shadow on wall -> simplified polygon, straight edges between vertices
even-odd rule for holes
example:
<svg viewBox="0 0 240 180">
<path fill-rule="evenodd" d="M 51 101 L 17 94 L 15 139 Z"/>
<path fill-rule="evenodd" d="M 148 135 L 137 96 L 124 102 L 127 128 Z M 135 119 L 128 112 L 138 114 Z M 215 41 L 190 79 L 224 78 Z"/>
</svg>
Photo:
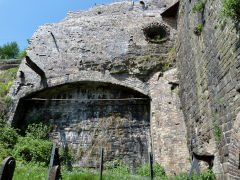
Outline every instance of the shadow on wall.
<svg viewBox="0 0 240 180">
<path fill-rule="evenodd" d="M 236 23 L 236 28 L 238 36 L 238 40 L 236 44 L 236 50 L 240 48 L 240 21 Z M 238 58 L 239 58 L 239 57 L 238 56 Z"/>
</svg>

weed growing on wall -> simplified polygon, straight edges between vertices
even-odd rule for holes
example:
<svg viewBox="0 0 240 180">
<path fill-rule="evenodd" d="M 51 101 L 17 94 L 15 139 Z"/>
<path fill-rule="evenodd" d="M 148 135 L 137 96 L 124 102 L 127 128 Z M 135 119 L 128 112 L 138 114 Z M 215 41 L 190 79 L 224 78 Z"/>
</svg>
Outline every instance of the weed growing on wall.
<svg viewBox="0 0 240 180">
<path fill-rule="evenodd" d="M 236 21 L 240 21 L 240 0 L 222 0 L 223 6 L 222 13 L 221 11 L 220 17 L 232 18 L 233 19 Z"/>
<path fill-rule="evenodd" d="M 205 6 L 205 2 L 203 1 L 197 0 L 198 4 L 194 6 L 193 7 L 193 11 L 194 13 L 199 12 L 203 10 Z"/>
<path fill-rule="evenodd" d="M 197 28 L 200 33 L 202 32 L 203 26 L 202 24 L 198 24 Z"/>
<path fill-rule="evenodd" d="M 218 123 L 217 122 L 213 122 L 214 132 L 215 142 L 216 140 L 217 145 L 221 144 L 220 143 L 222 134 Z"/>
</svg>

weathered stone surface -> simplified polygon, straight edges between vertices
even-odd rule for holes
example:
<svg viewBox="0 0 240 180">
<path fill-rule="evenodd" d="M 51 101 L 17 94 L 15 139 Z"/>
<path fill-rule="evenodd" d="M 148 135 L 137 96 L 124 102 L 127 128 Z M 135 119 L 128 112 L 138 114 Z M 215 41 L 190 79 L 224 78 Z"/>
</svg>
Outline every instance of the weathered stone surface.
<svg viewBox="0 0 240 180">
<path fill-rule="evenodd" d="M 40 27 L 34 34 L 27 52 L 28 57 L 44 72 L 44 76 L 40 76 L 26 64 L 26 60 L 22 61 L 17 79 L 11 89 L 10 94 L 13 99 L 9 122 L 16 126 L 20 126 L 25 121 L 30 118 L 42 117 L 43 122 L 53 124 L 52 138 L 60 144 L 66 142 L 75 155 L 75 163 L 87 167 L 98 167 L 100 147 L 104 146 L 106 150 L 106 160 L 111 160 L 115 158 L 121 158 L 133 168 L 139 163 L 148 163 L 148 151 L 153 151 L 154 159 L 165 167 L 168 174 L 177 174 L 190 168 L 185 137 L 185 127 L 177 93 L 177 70 L 166 71 L 175 67 L 175 54 L 174 43 L 176 36 L 176 21 L 172 19 L 163 21 L 160 15 L 161 10 L 164 6 L 148 1 L 148 8 L 144 8 L 140 2 L 122 1 L 106 5 L 98 5 L 86 11 L 70 12 L 64 20 L 54 24 L 47 24 Z M 160 33 L 154 29 L 156 24 L 166 31 L 166 33 Z M 32 98 L 51 99 L 44 101 L 37 100 L 27 101 Z M 147 38 L 144 33 L 144 28 L 148 28 Z M 145 98 L 128 100 L 125 98 Z"/>
<path fill-rule="evenodd" d="M 32 107 L 32 101 L 24 101 L 22 105 L 27 109 L 25 120 L 37 118 L 52 126 L 52 139 L 62 145 L 67 144 L 69 148 L 75 156 L 74 160 L 75 164 L 86 167 L 99 167 L 100 150 L 101 146 L 105 148 L 105 160 L 108 161 L 115 158 L 124 159 L 129 166 L 134 168 L 139 163 L 147 163 L 148 157 L 148 149 L 150 142 L 150 101 L 147 96 L 144 96 L 136 92 L 131 92 L 129 89 L 109 84 L 92 83 L 83 83 L 67 85 L 60 87 L 48 89 L 33 96 L 26 98 L 41 98 L 52 99 L 51 101 L 35 101 Z M 139 99 L 125 99 L 128 98 L 144 98 L 143 100 Z M 62 99 L 61 101 L 53 99 Z"/>
<path fill-rule="evenodd" d="M 188 146 L 190 150 L 198 153 L 207 152 L 215 156 L 213 168 L 219 179 L 239 179 L 240 175 L 239 166 L 239 124 L 237 116 L 239 114 L 240 96 L 237 86 L 239 83 L 240 72 L 239 63 L 240 61 L 239 56 L 240 52 L 239 43 L 239 25 L 233 23 L 231 19 L 227 19 L 225 27 L 221 28 L 220 25 L 222 22 L 218 15 L 222 8 L 222 4 L 220 0 L 212 1 L 206 1 L 204 11 L 196 13 L 193 12 L 193 7 L 198 2 L 185 0 L 180 2 L 178 29 L 177 52 L 178 67 L 180 72 L 180 94 L 185 120 L 187 126 L 188 142 Z M 201 33 L 198 37 L 194 33 L 194 29 L 201 23 L 204 25 Z"/>
</svg>

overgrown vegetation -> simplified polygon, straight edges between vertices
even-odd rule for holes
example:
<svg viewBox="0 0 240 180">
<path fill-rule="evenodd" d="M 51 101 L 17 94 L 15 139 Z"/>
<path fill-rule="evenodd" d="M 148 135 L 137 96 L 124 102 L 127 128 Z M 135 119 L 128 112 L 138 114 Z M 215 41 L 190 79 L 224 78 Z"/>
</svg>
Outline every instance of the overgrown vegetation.
<svg viewBox="0 0 240 180">
<path fill-rule="evenodd" d="M 155 178 L 165 178 L 166 176 L 166 175 L 165 171 L 163 167 L 157 163 L 153 163 L 153 174 Z M 141 176 L 150 176 L 150 166 L 149 164 L 145 164 L 145 165 L 137 167 L 136 171 L 136 175 L 137 174 Z"/>
<path fill-rule="evenodd" d="M 116 159 L 116 160 L 106 162 L 105 164 L 106 170 L 107 173 L 112 174 L 120 174 L 125 175 L 129 174 L 129 168 L 124 162 L 119 160 L 120 159 Z"/>
<path fill-rule="evenodd" d="M 240 0 L 222 0 L 223 6 L 222 13 L 221 11 L 220 17 L 232 18 L 233 19 L 236 21 L 240 21 Z"/>
<path fill-rule="evenodd" d="M 18 68 L 12 68 L 5 71 L 0 74 L 0 109 L 0 127 L 2 128 L 5 123 L 6 125 L 7 116 L 9 109 L 9 107 L 12 101 L 11 97 L 8 97 L 7 94 L 13 82 L 13 81 L 16 77 L 17 72 Z"/>
<path fill-rule="evenodd" d="M 222 134 L 218 123 L 217 122 L 213 122 L 214 132 L 215 142 L 216 140 L 217 145 L 219 145 L 221 141 L 221 138 Z"/>
<path fill-rule="evenodd" d="M 197 28 L 200 33 L 202 32 L 203 26 L 202 24 L 198 24 Z"/>
<path fill-rule="evenodd" d="M 205 6 L 205 2 L 203 1 L 197 0 L 197 5 L 193 6 L 193 11 L 194 13 L 199 12 L 203 10 Z"/>
<path fill-rule="evenodd" d="M 29 180 L 35 179 L 33 180 L 39 180 L 46 179 L 47 175 L 47 167 L 44 167 L 40 165 L 34 164 L 27 165 L 23 166 L 18 164 L 13 178 L 15 180 L 20 180 L 24 179 Z M 62 168 L 62 179 L 65 180 L 99 180 L 99 173 L 88 170 L 85 170 L 80 168 L 76 168 L 75 167 L 73 171 L 68 171 L 64 168 Z M 104 171 L 103 174 L 103 180 L 120 180 L 124 179 L 129 180 L 150 180 L 150 178 L 151 177 L 134 175 L 129 173 L 124 175 L 125 174 L 119 174 L 111 173 Z M 208 171 L 203 172 L 200 177 L 199 179 L 196 174 L 195 172 L 192 177 L 191 180 L 216 180 L 216 178 L 212 170 L 208 170 Z M 182 173 L 181 175 L 169 177 L 169 176 L 154 177 L 155 180 L 189 180 L 188 177 L 188 173 Z M 115 172 L 117 171 L 112 171 Z"/>
</svg>

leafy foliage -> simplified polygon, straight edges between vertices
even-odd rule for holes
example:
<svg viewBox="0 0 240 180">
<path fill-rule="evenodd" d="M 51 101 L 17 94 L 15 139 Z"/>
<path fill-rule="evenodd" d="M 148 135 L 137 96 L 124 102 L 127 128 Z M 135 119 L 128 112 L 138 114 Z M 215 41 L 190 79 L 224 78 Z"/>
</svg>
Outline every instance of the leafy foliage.
<svg viewBox="0 0 240 180">
<path fill-rule="evenodd" d="M 217 144 L 220 144 L 222 134 L 219 126 L 217 122 L 215 122 L 213 123 L 214 129 L 214 134 L 215 140 Z"/>
<path fill-rule="evenodd" d="M 73 158 L 73 156 L 70 152 L 68 146 L 66 146 L 62 149 L 60 149 L 59 153 L 60 163 L 66 167 L 66 169 L 70 171 L 71 169 L 72 171 L 72 167 L 71 162 Z"/>
<path fill-rule="evenodd" d="M 31 125 L 36 124 L 36 125 L 41 123 L 43 120 L 42 116 L 33 116 L 35 117 L 31 117 L 25 120 L 24 121 L 21 126 L 20 129 L 21 130 L 20 133 L 21 135 L 25 136 L 27 132 L 27 130 L 30 124 Z M 30 126 L 31 130 L 33 127 L 31 128 Z M 28 132 L 30 130 L 29 128 Z"/>
<path fill-rule="evenodd" d="M 8 127 L 1 128 L 0 131 L 0 142 L 3 146 L 3 147 L 7 149 L 12 148 L 13 148 L 16 143 L 17 143 L 18 139 L 18 135 L 17 130 L 14 129 L 14 128 L 7 126 Z"/>
<path fill-rule="evenodd" d="M 105 164 L 106 168 L 106 172 L 110 174 L 120 174 L 125 175 L 129 174 L 129 167 L 123 162 L 118 159 L 114 159 L 116 160 L 106 162 Z"/>
<path fill-rule="evenodd" d="M 26 49 L 28 48 L 24 48 L 24 50 L 20 52 L 18 56 L 15 58 L 20 59 L 21 59 L 25 58 L 27 54 Z"/>
<path fill-rule="evenodd" d="M 199 32 L 202 32 L 203 26 L 202 24 L 198 24 L 197 28 Z"/>
<path fill-rule="evenodd" d="M 42 163 L 43 166 L 47 166 L 50 158 L 51 153 L 52 143 L 47 140 L 42 139 L 46 137 L 46 126 L 45 126 L 41 124 L 39 125 L 34 124 L 29 126 L 27 129 L 28 130 L 27 135 L 26 137 L 21 136 L 18 134 L 18 130 L 8 126 L 0 128 L 0 150 L 4 149 L 3 153 L 0 154 L 0 160 L 2 160 L 8 156 L 11 155 L 15 158 L 16 158 L 18 162 L 21 162 L 25 164 L 30 162 L 33 163 Z M 37 129 L 38 127 L 37 132 L 33 132 Z M 38 132 L 43 132 L 41 133 Z"/>
<path fill-rule="evenodd" d="M 203 10 L 205 6 L 205 2 L 203 1 L 199 1 L 199 3 L 197 5 L 193 6 L 193 11 L 194 13 L 199 12 Z"/>
<path fill-rule="evenodd" d="M 166 176 L 165 171 L 163 167 L 157 163 L 153 163 L 153 171 L 154 177 L 164 177 Z M 145 165 L 138 167 L 137 166 L 136 173 L 137 174 L 143 176 L 150 176 L 150 168 L 149 164 L 145 164 Z"/>
<path fill-rule="evenodd" d="M 1 142 L 0 145 L 0 153 L 1 151 L 0 158 L 0 163 L 7 157 L 9 156 L 9 152 L 8 151 Z"/>
<path fill-rule="evenodd" d="M 209 170 L 202 173 L 200 179 L 203 180 L 216 180 L 216 177 L 213 172 L 212 169 Z"/>
<path fill-rule="evenodd" d="M 48 138 L 50 129 L 49 126 L 45 125 L 44 126 L 41 122 L 38 124 L 29 124 L 26 131 L 26 137 L 28 137 L 38 139 L 46 139 Z"/>
<path fill-rule="evenodd" d="M 5 58 L 6 59 L 10 58 L 14 58 L 18 55 L 19 51 L 19 48 L 17 43 L 16 42 L 12 42 L 10 43 L 5 44 L 1 47 L 0 48 L 0 54 L 1 58 Z"/>
<path fill-rule="evenodd" d="M 239 21 L 240 19 L 240 0 L 223 0 L 223 8 L 222 12 L 220 16 L 233 18 L 234 20 Z"/>
<path fill-rule="evenodd" d="M 1 127 L 0 128 L 0 159 L 0 163 L 7 157 L 10 155 L 11 155 L 13 147 L 14 147 L 18 140 L 18 136 L 19 137 L 16 130 L 14 128 L 7 126 L 3 126 Z"/>
<path fill-rule="evenodd" d="M 40 162 L 47 166 L 49 162 L 51 153 L 52 143 L 48 141 L 40 139 L 35 139 L 31 137 L 19 137 L 19 140 L 15 146 L 13 150 L 13 156 L 18 160 L 24 162 L 22 163 L 27 163 L 31 162 L 34 163 L 38 163 Z"/>
</svg>

